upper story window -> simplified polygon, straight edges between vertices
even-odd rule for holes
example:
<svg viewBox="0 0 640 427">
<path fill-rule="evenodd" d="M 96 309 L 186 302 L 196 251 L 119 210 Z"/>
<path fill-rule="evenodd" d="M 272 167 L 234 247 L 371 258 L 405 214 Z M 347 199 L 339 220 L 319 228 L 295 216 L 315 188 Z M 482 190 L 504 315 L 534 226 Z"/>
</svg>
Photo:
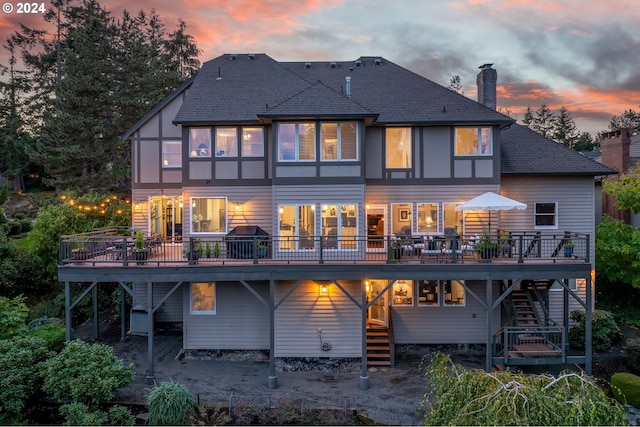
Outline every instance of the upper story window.
<svg viewBox="0 0 640 427">
<path fill-rule="evenodd" d="M 357 160 L 358 146 L 358 139 L 357 124 L 354 122 L 342 122 L 338 123 L 321 123 L 321 158 L 323 161 L 342 160 Z"/>
<path fill-rule="evenodd" d="M 174 141 L 162 141 L 162 160 L 164 168 L 180 168 L 182 165 L 182 143 L 179 139 Z"/>
<path fill-rule="evenodd" d="M 235 127 L 215 127 L 215 157 L 238 157 L 237 127 Z"/>
<path fill-rule="evenodd" d="M 227 233 L 227 202 L 226 198 L 191 198 L 192 228 L 192 233 Z"/>
<path fill-rule="evenodd" d="M 278 161 L 315 161 L 315 123 L 280 123 L 278 127 Z"/>
<path fill-rule="evenodd" d="M 242 157 L 264 157 L 264 136 L 262 127 L 242 127 Z"/>
<path fill-rule="evenodd" d="M 396 168 L 407 169 L 412 167 L 412 151 L 411 128 L 387 128 L 386 131 L 385 147 L 386 157 L 386 168 Z"/>
<path fill-rule="evenodd" d="M 535 221 L 534 225 L 536 229 L 558 229 L 557 215 L 558 211 L 557 207 L 557 203 L 539 203 L 535 202 L 534 205 L 534 215 Z"/>
<path fill-rule="evenodd" d="M 211 128 L 190 128 L 189 139 L 189 149 L 190 157 L 211 157 Z"/>
<path fill-rule="evenodd" d="M 493 142 L 492 139 L 492 128 L 488 127 L 460 127 L 455 129 L 455 155 L 459 156 L 470 155 L 491 155 Z"/>
</svg>

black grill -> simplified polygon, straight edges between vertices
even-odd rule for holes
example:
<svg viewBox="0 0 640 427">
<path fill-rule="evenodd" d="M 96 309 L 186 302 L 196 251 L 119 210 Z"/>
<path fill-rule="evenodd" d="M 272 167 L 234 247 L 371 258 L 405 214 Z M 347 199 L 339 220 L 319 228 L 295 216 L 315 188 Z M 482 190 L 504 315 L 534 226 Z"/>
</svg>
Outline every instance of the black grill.
<svg viewBox="0 0 640 427">
<path fill-rule="evenodd" d="M 269 234 L 258 226 L 237 226 L 228 233 L 225 239 L 226 243 L 227 257 L 232 258 L 248 259 L 257 258 L 264 258 L 268 257 L 270 253 Z"/>
</svg>

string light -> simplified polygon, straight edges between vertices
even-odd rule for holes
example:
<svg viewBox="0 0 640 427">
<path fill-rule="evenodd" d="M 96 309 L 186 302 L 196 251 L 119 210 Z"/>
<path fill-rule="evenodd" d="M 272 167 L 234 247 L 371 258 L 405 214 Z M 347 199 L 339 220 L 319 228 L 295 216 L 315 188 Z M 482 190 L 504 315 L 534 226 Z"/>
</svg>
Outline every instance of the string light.
<svg viewBox="0 0 640 427">
<path fill-rule="evenodd" d="M 107 214 L 107 206 L 113 202 L 118 201 L 118 197 L 114 195 L 106 198 L 105 199 L 94 204 L 83 204 L 65 194 L 59 195 L 59 200 L 67 205 L 78 209 L 78 211 L 89 213 L 94 212 L 103 215 Z M 117 208 L 115 211 L 115 215 L 123 215 L 127 211 L 121 208 Z M 129 198 L 121 199 L 121 202 L 130 207 L 132 203 Z"/>
</svg>

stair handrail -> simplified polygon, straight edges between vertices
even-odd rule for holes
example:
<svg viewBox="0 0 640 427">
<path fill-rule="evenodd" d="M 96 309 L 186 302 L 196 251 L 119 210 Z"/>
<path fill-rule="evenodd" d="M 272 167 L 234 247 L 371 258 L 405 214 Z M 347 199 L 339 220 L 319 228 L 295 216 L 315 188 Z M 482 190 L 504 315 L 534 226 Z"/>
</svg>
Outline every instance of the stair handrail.
<svg viewBox="0 0 640 427">
<path fill-rule="evenodd" d="M 548 326 L 551 320 L 549 316 L 549 310 L 545 300 L 544 301 L 534 281 L 533 285 L 528 286 L 529 291 L 534 293 L 535 299 L 539 302 L 543 312 L 545 321 L 543 325 Z M 536 318 L 538 313 L 534 305 L 534 309 L 536 313 Z"/>
</svg>

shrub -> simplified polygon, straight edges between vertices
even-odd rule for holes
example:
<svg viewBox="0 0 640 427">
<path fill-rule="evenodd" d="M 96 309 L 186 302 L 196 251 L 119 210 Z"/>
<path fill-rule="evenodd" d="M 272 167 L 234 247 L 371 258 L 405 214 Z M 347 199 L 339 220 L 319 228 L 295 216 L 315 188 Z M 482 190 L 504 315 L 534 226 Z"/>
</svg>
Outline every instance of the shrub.
<svg viewBox="0 0 640 427">
<path fill-rule="evenodd" d="M 627 358 L 627 364 L 631 369 L 633 371 L 637 373 L 640 372 L 640 339 L 636 338 L 632 338 L 627 340 L 624 347 Z"/>
<path fill-rule="evenodd" d="M 623 403 L 629 404 L 637 408 L 640 408 L 640 377 L 627 372 L 620 372 L 614 374 L 611 379 L 611 387 L 614 397 L 619 401 Z"/>
<path fill-rule="evenodd" d="M 66 329 L 63 325 L 50 323 L 45 325 L 40 326 L 34 329 L 30 333 L 30 335 L 43 339 L 46 343 L 46 347 L 53 352 L 58 353 L 64 348 L 66 337 Z"/>
<path fill-rule="evenodd" d="M 42 378 L 41 363 L 53 355 L 46 347 L 45 342 L 37 337 L 20 337 L 11 339 L 0 340 L 0 398 L 0 425 L 25 423 L 26 410 L 32 406 L 28 403 L 37 396 L 41 388 Z"/>
<path fill-rule="evenodd" d="M 21 294 L 29 296 L 34 295 L 42 295 L 43 291 L 43 286 L 46 282 L 39 259 L 30 254 L 27 250 L 16 245 L 15 241 L 7 241 L 0 238 L 0 295 L 8 297 L 14 297 Z"/>
<path fill-rule="evenodd" d="M 190 410 L 193 406 L 195 402 L 193 396 L 185 386 L 181 384 L 173 382 L 164 382 L 152 389 L 148 397 L 149 415 L 149 423 L 152 425 L 183 425 Z"/>
<path fill-rule="evenodd" d="M 32 227 L 32 221 L 29 219 L 23 219 L 19 220 L 19 224 L 20 222 L 22 232 L 27 232 L 31 231 Z"/>
<path fill-rule="evenodd" d="M 60 407 L 60 412 L 66 419 L 65 425 L 75 426 L 76 425 L 111 425 L 120 426 L 125 425 L 129 426 L 134 425 L 135 419 L 129 409 L 119 405 L 115 405 L 106 412 L 99 410 L 91 411 L 86 405 L 78 403 L 66 404 Z"/>
<path fill-rule="evenodd" d="M 441 353 L 434 353 L 425 375 L 429 390 L 422 403 L 428 408 L 425 415 L 425 425 L 627 425 L 624 407 L 606 396 L 603 390 L 594 382 L 582 373 L 561 372 L 558 378 L 548 374 L 540 375 L 526 375 L 520 372 L 511 371 L 488 373 L 478 370 L 467 370 L 461 366 L 452 364 L 448 356 Z"/>
<path fill-rule="evenodd" d="M 13 299 L 9 299 L 5 297 L 0 297 L 0 340 L 10 338 L 23 332 L 26 328 L 25 321 L 28 315 L 29 310 L 24 301 L 24 297 L 20 296 Z"/>
<path fill-rule="evenodd" d="M 26 219 L 26 214 L 23 212 L 16 212 L 13 216 L 14 218 L 18 220 L 22 220 Z"/>
<path fill-rule="evenodd" d="M 18 235 L 22 232 L 22 226 L 19 220 L 9 220 L 7 223 L 9 227 L 9 231 L 8 234 L 9 236 Z"/>
<path fill-rule="evenodd" d="M 620 328 L 618 326 L 612 313 L 602 310 L 594 310 L 592 314 L 592 349 L 596 352 L 609 350 L 621 336 Z M 584 312 L 580 311 L 572 311 L 570 315 L 570 319 L 578 323 L 569 332 L 569 342 L 572 347 L 581 349 L 585 349 L 585 326 L 586 316 Z"/>
<path fill-rule="evenodd" d="M 115 356 L 111 347 L 103 344 L 88 344 L 79 340 L 75 340 L 67 343 L 61 352 L 44 364 L 44 391 L 53 394 L 55 398 L 61 401 L 70 399 L 75 402 L 85 404 L 91 409 L 95 409 L 100 401 L 111 399 L 119 388 L 126 386 L 136 377 L 133 365 L 125 367 L 120 359 Z"/>
</svg>

